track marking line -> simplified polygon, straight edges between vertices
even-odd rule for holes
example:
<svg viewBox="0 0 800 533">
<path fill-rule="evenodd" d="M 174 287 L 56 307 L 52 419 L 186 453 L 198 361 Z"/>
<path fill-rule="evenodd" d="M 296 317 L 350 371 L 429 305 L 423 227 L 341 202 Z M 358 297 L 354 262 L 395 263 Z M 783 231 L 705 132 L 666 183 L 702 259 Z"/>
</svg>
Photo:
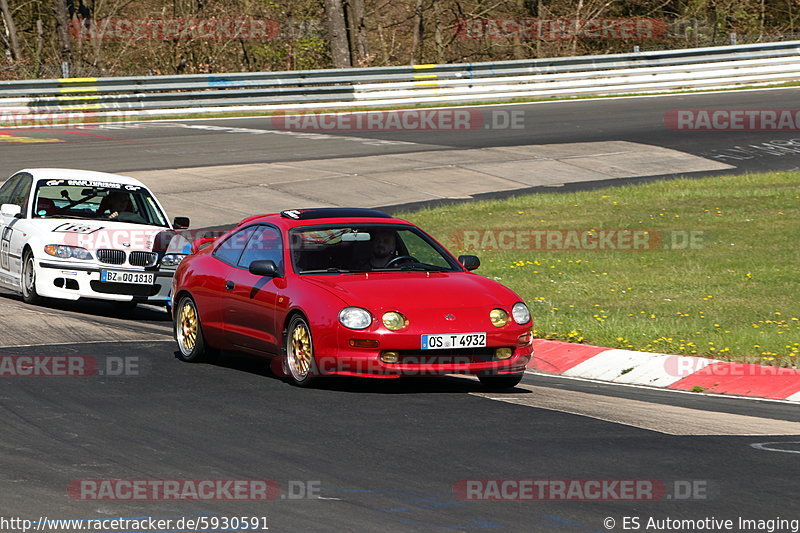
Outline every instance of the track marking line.
<svg viewBox="0 0 800 533">
<path fill-rule="evenodd" d="M 729 399 L 779 403 L 792 405 L 796 405 L 800 398 L 800 393 L 798 393 L 798 400 L 786 400 L 745 396 L 714 393 L 695 392 L 691 391 L 676 389 L 670 389 L 629 383 L 611 382 L 582 377 L 551 374 L 530 370 L 526 370 L 524 373 L 546 378 L 570 380 L 614 386 L 615 387 L 625 387 L 651 390 L 655 390 L 671 394 L 681 394 L 695 396 L 699 396 L 721 400 Z"/>
<path fill-rule="evenodd" d="M 111 340 L 94 340 L 75 342 L 47 343 L 12 345 L 6 345 L 0 346 L 0 349 L 8 349 L 34 347 L 53 346 L 79 345 L 92 344 L 98 344 L 111 343 L 116 344 L 127 343 L 174 342 L 174 339 L 169 335 L 156 332 L 152 332 L 147 335 L 162 335 L 169 338 L 159 339 L 154 339 L 150 337 L 139 339 Z"/>
<path fill-rule="evenodd" d="M 764 451 L 776 452 L 783 453 L 800 454 L 800 450 L 788 450 L 777 448 L 771 447 L 769 446 L 776 445 L 800 444 L 800 441 L 786 441 L 784 442 L 775 442 L 755 443 L 750 445 L 752 448 Z"/>
<path fill-rule="evenodd" d="M 469 393 L 472 395 L 513 404 L 567 413 L 676 436 L 713 436 L 800 435 L 800 422 L 780 420 L 682 407 L 580 392 L 519 385 L 518 387 L 529 391 L 524 394 Z"/>
</svg>

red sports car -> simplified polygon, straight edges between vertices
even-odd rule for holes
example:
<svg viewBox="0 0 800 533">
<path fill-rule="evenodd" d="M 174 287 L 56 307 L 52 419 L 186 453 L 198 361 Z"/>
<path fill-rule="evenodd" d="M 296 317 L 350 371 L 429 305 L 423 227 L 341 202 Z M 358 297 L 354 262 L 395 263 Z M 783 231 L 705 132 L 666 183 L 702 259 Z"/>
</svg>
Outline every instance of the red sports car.
<svg viewBox="0 0 800 533">
<path fill-rule="evenodd" d="M 474 374 L 489 388 L 510 388 L 519 383 L 532 354 L 531 315 L 516 293 L 496 282 L 471 272 L 481 264 L 476 256 L 464 255 L 456 259 L 438 242 L 413 224 L 371 209 L 321 208 L 291 211 L 248 218 L 223 236 L 194 241 L 191 255 L 181 262 L 173 281 L 175 335 L 183 361 L 203 361 L 221 349 L 241 351 L 271 359 L 276 370 L 285 374 L 295 385 L 308 386 L 319 376 L 335 375 L 387 378 L 415 375 Z"/>
</svg>

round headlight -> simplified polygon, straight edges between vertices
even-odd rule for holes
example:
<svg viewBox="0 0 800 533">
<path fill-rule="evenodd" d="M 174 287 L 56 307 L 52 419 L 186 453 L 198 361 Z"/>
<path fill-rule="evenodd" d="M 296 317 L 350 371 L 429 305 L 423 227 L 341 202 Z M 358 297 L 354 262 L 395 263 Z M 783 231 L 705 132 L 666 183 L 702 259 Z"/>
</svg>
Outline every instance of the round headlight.
<svg viewBox="0 0 800 533">
<path fill-rule="evenodd" d="M 346 307 L 339 312 L 339 320 L 342 325 L 350 329 L 359 330 L 369 327 L 372 321 L 372 316 L 367 310 L 357 307 Z"/>
<path fill-rule="evenodd" d="M 393 311 L 385 313 L 382 317 L 382 322 L 386 328 L 392 331 L 396 331 L 404 328 L 408 323 L 407 319 L 401 313 Z"/>
<path fill-rule="evenodd" d="M 503 327 L 507 324 L 509 319 L 507 312 L 502 309 L 493 309 L 490 313 L 490 319 L 493 325 L 498 328 Z"/>
<path fill-rule="evenodd" d="M 522 325 L 526 324 L 531 321 L 531 316 L 529 311 L 526 305 L 521 302 L 515 303 L 512 309 L 512 313 L 514 320 L 517 324 Z"/>
</svg>

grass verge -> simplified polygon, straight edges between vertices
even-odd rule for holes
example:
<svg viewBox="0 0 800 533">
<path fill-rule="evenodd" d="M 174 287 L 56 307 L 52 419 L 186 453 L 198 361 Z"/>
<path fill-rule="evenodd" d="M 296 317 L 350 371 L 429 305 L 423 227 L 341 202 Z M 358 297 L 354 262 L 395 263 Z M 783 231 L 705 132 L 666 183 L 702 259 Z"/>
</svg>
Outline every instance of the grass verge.
<svg viewBox="0 0 800 533">
<path fill-rule="evenodd" d="M 477 253 L 483 261 L 479 273 L 504 283 L 525 298 L 535 318 L 535 333 L 537 337 L 644 351 L 692 355 L 784 366 L 796 366 L 800 348 L 800 248 L 795 240 L 800 229 L 800 171 L 675 180 L 581 192 L 526 195 L 495 201 L 482 201 L 420 210 L 399 215 L 421 225 L 455 253 Z M 589 249 L 579 240 L 568 241 L 570 229 L 577 235 L 584 230 L 632 230 L 654 248 L 634 249 L 630 240 L 627 249 Z M 527 231 L 556 230 L 541 234 L 539 246 L 533 232 L 519 250 L 515 239 Z M 497 249 L 509 244 L 518 249 Z M 514 230 L 501 236 L 499 230 Z"/>
</svg>

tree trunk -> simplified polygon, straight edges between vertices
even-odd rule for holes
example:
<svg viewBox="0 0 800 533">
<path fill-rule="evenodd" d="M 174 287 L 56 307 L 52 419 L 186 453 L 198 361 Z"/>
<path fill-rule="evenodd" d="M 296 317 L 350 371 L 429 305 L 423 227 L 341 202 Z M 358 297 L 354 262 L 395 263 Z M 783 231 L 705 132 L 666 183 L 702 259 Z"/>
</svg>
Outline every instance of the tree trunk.
<svg viewBox="0 0 800 533">
<path fill-rule="evenodd" d="M 435 57 L 437 63 L 444 63 L 445 51 L 444 38 L 441 26 L 443 17 L 442 14 L 441 3 L 435 0 L 433 4 L 434 10 L 434 17 L 435 23 L 434 40 L 436 52 Z"/>
<path fill-rule="evenodd" d="M 353 63 L 359 66 L 368 66 L 369 58 L 369 49 L 366 24 L 366 17 L 364 5 L 364 0 L 347 0 L 347 10 L 349 26 L 348 36 L 350 40 L 351 56 L 353 59 Z"/>
<path fill-rule="evenodd" d="M 69 15 L 66 0 L 55 0 L 53 5 L 55 16 L 57 33 L 59 44 L 60 54 L 62 63 L 65 62 L 69 65 L 72 60 L 72 50 L 69 32 Z"/>
<path fill-rule="evenodd" d="M 572 56 L 577 55 L 577 51 L 578 39 L 577 31 L 580 31 L 579 28 L 582 29 L 582 23 L 580 18 L 582 13 L 583 4 L 584 4 L 583 0 L 578 0 L 576 10 L 575 18 L 576 28 L 575 26 L 576 34 L 572 38 Z"/>
<path fill-rule="evenodd" d="M 346 68 L 352 66 L 344 7 L 342 0 L 325 0 L 325 10 L 327 22 L 328 36 L 330 44 L 332 61 L 335 68 Z"/>
<path fill-rule="evenodd" d="M 12 55 L 14 60 L 18 60 L 22 59 L 22 54 L 18 39 L 16 27 L 8 5 L 8 0 L 0 0 L 0 7 L 8 36 Z"/>
<path fill-rule="evenodd" d="M 416 0 L 413 22 L 412 47 L 412 64 L 420 64 L 422 61 L 422 48 L 424 36 L 423 2 L 423 0 Z"/>
</svg>

